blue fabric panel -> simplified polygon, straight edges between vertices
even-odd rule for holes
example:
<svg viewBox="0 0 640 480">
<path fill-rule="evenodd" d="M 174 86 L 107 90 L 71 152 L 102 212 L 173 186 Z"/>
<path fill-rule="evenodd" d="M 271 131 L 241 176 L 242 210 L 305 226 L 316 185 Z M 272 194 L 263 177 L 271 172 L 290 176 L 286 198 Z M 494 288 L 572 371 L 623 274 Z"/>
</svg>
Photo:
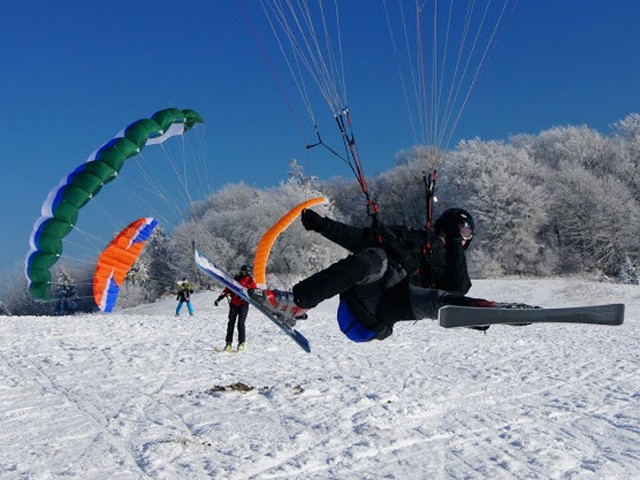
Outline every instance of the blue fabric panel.
<svg viewBox="0 0 640 480">
<path fill-rule="evenodd" d="M 373 330 L 368 328 L 361 324 L 348 307 L 344 301 L 340 301 L 337 314 L 337 320 L 341 330 L 349 339 L 355 342 L 367 342 L 376 338 L 376 332 Z"/>
</svg>

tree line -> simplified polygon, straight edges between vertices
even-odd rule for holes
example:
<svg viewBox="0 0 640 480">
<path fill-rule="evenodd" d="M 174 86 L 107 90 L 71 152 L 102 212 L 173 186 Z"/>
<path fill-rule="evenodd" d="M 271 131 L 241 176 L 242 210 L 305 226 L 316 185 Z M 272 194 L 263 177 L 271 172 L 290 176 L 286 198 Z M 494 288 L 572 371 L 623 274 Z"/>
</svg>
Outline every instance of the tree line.
<svg viewBox="0 0 640 480">
<path fill-rule="evenodd" d="M 584 274 L 636 283 L 640 241 L 640 114 L 631 114 L 613 125 L 610 136 L 584 126 L 555 127 L 535 135 L 520 134 L 503 141 L 474 139 L 462 141 L 452 151 L 440 152 L 434 216 L 451 207 L 461 207 L 471 212 L 476 220 L 476 233 L 468 257 L 472 278 L 493 278 L 503 276 L 555 276 Z M 364 197 L 356 180 L 341 178 L 322 180 L 306 176 L 295 160 L 290 163 L 287 177 L 277 187 L 261 188 L 239 183 L 226 185 L 206 199 L 194 203 L 184 221 L 168 234 L 158 226 L 123 286 L 118 302 L 120 308 L 154 301 L 175 292 L 176 281 L 186 277 L 198 288 L 216 288 L 198 273 L 193 262 L 192 244 L 233 273 L 243 264 L 251 265 L 259 239 L 282 215 L 302 201 L 322 194 L 329 201 L 315 209 L 333 218 L 357 225 L 369 225 Z M 422 145 L 397 153 L 392 169 L 368 180 L 371 195 L 380 206 L 379 219 L 388 224 L 403 224 L 416 228 L 425 228 L 425 198 L 423 178 L 431 151 Z M 62 314 L 94 310 L 90 285 L 93 271 L 71 270 L 61 261 L 55 272 L 54 301 L 42 304 L 30 300 L 21 271 L 6 272 L 0 295 L 0 314 Z M 272 286 L 285 287 L 343 257 L 347 253 L 319 235 L 306 231 L 297 220 L 278 239 L 268 260 L 267 281 Z"/>
</svg>

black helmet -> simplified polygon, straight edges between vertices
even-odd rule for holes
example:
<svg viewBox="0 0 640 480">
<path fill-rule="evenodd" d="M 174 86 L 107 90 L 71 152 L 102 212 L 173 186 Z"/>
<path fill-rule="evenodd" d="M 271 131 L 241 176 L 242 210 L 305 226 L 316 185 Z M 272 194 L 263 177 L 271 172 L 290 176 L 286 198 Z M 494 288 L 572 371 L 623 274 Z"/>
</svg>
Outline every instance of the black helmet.
<svg viewBox="0 0 640 480">
<path fill-rule="evenodd" d="M 465 210 L 458 208 L 453 208 L 445 211 L 436 221 L 434 225 L 434 230 L 437 235 L 446 235 L 452 232 L 464 239 L 466 242 L 463 248 L 466 249 L 468 248 L 475 232 L 475 224 L 473 218 L 470 213 Z"/>
<path fill-rule="evenodd" d="M 239 271 L 240 273 L 245 275 L 249 274 L 250 270 L 250 267 L 247 265 L 245 264 L 241 266 Z"/>
</svg>

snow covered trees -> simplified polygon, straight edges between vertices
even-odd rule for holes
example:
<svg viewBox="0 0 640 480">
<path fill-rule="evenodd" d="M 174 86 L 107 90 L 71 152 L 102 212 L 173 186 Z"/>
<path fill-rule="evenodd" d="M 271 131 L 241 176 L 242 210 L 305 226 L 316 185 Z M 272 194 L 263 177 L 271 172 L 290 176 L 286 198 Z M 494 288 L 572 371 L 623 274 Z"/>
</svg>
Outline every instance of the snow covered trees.
<svg viewBox="0 0 640 480">
<path fill-rule="evenodd" d="M 632 266 L 640 260 L 640 157 L 640 115 L 631 115 L 614 125 L 614 135 L 606 136 L 585 126 L 554 127 L 537 135 L 518 135 L 506 141 L 486 141 L 475 139 L 461 142 L 454 150 L 442 153 L 436 194 L 439 200 L 434 206 L 434 216 L 451 207 L 465 208 L 475 216 L 477 231 L 473 246 L 468 252 L 472 275 L 478 277 L 509 275 L 554 275 L 602 272 L 611 277 L 621 275 L 626 258 Z M 194 205 L 190 218 L 167 237 L 165 258 L 170 259 L 170 265 L 162 268 L 180 277 L 197 278 L 192 259 L 191 241 L 195 240 L 200 250 L 234 272 L 240 264 L 251 264 L 260 238 L 285 212 L 302 201 L 322 194 L 330 198 L 330 204 L 315 209 L 334 218 L 358 225 L 369 225 L 365 200 L 356 181 L 345 178 L 323 182 L 305 176 L 297 162 L 291 161 L 286 179 L 276 188 L 260 189 L 241 183 L 226 186 L 204 201 Z M 425 200 L 422 176 L 428 169 L 430 152 L 427 147 L 417 146 L 398 153 L 394 168 L 368 180 L 371 196 L 381 206 L 380 219 L 389 224 L 400 223 L 422 229 L 425 221 Z M 320 236 L 304 230 L 299 222 L 294 222 L 275 244 L 268 263 L 268 273 L 298 277 L 309 275 L 346 254 Z"/>
<path fill-rule="evenodd" d="M 457 149 L 445 158 L 440 188 L 445 191 L 443 209 L 458 206 L 471 212 L 476 221 L 476 235 L 474 248 L 486 262 L 490 259 L 499 259 L 501 273 L 497 271 L 495 262 L 488 262 L 489 271 L 485 271 L 483 262 L 475 262 L 472 270 L 478 274 L 539 274 L 543 264 L 543 248 L 539 239 L 547 221 L 548 199 L 542 178 L 535 163 L 526 151 L 500 142 L 484 142 L 477 139 L 461 143 Z"/>
<path fill-rule="evenodd" d="M 203 202 L 195 206 L 190 219 L 179 226 L 172 235 L 168 247 L 175 271 L 192 278 L 197 278 L 194 265 L 191 241 L 195 241 L 200 252 L 210 256 L 230 272 L 234 272 L 243 264 L 252 265 L 257 246 L 263 234 L 283 215 L 296 205 L 305 200 L 322 195 L 313 182 L 298 175 L 289 175 L 289 180 L 274 188 L 263 190 L 250 187 L 243 183 L 227 185 Z M 275 274 L 304 275 L 322 268 L 341 257 L 335 245 L 305 230 L 298 220 L 289 226 L 278 238 L 269 258 L 266 275 Z M 339 214 L 332 205 L 323 205 L 315 208 L 336 218 Z"/>
<path fill-rule="evenodd" d="M 635 166 L 640 160 L 630 154 L 635 122 L 632 118 L 618 125 L 618 132 L 626 131 L 624 138 L 619 134 L 609 138 L 585 127 L 559 127 L 543 132 L 536 137 L 519 137 L 514 143 L 520 148 L 528 150 L 534 160 L 545 172 L 544 187 L 549 198 L 549 215 L 544 242 L 557 260 L 557 267 L 553 273 L 574 273 L 601 270 L 608 276 L 618 276 L 623 257 L 629 255 L 636 260 L 640 244 L 637 233 L 640 226 L 640 192 L 638 182 L 629 181 L 638 170 Z"/>
<path fill-rule="evenodd" d="M 631 283 L 637 282 L 635 267 L 640 261 L 640 115 L 631 114 L 613 125 L 612 135 L 607 136 L 585 126 L 554 127 L 537 135 L 517 135 L 506 141 L 485 141 L 478 139 L 463 141 L 453 150 L 441 153 L 434 216 L 451 207 L 462 207 L 474 215 L 477 229 L 472 248 L 468 252 L 472 276 L 477 278 L 505 275 L 554 275 L 601 272 L 608 277 Z M 199 277 L 193 262 L 192 241 L 196 242 L 199 250 L 233 272 L 242 264 L 252 265 L 257 244 L 264 233 L 285 213 L 304 200 L 321 195 L 329 197 L 329 204 L 313 208 L 333 218 L 361 226 L 370 225 L 364 197 L 357 182 L 348 176 L 325 181 L 306 176 L 296 160 L 289 162 L 286 180 L 276 187 L 259 188 L 240 183 L 226 185 L 211 196 L 192 205 L 188 218 L 171 233 L 156 229 L 142 255 L 137 273 L 125 282 L 124 297 L 133 302 L 150 301 L 175 288 L 175 280 L 186 276 L 197 285 Z M 380 206 L 380 219 L 387 224 L 403 224 L 422 229 L 425 222 L 424 172 L 429 170 L 430 150 L 423 146 L 416 146 L 398 153 L 394 167 L 379 175 L 367 179 L 371 196 Z M 267 267 L 268 280 L 273 282 L 287 275 L 292 279 L 310 275 L 347 254 L 319 235 L 306 231 L 296 220 L 278 239 L 271 253 Z M 24 292 L 21 272 L 11 273 L 1 286 L 0 299 L 13 314 L 49 313 L 51 305 L 34 303 Z M 72 282 L 64 276 L 55 281 L 61 286 L 56 306 L 60 312 L 70 310 L 73 305 L 86 311 L 90 292 L 84 291 L 91 282 L 75 273 L 79 303 L 70 289 Z"/>
<path fill-rule="evenodd" d="M 504 275 L 549 275 L 602 272 L 616 278 L 624 269 L 626 258 L 632 266 L 640 260 L 640 114 L 632 114 L 615 124 L 612 136 L 606 136 L 585 126 L 554 127 L 537 135 L 517 135 L 507 141 L 485 141 L 478 139 L 463 141 L 453 151 L 441 152 L 434 216 L 448 208 L 459 207 L 469 210 L 476 219 L 477 232 L 469 256 L 472 273 L 477 277 Z M 322 182 L 306 175 L 294 159 L 288 166 L 287 179 L 276 187 L 261 189 L 241 183 L 227 185 L 208 198 L 193 205 L 189 218 L 153 248 L 153 263 L 148 262 L 151 283 L 164 276 L 169 285 L 177 277 L 198 278 L 193 262 L 191 244 L 194 239 L 202 253 L 210 255 L 232 272 L 243 264 L 252 264 L 257 244 L 269 227 L 291 208 L 304 200 L 320 195 L 328 196 L 330 204 L 313 208 L 334 218 L 358 225 L 369 225 L 364 198 L 357 182 L 351 178 L 340 178 Z M 388 224 L 401 223 L 418 228 L 424 227 L 425 201 L 422 177 L 429 165 L 430 150 L 423 146 L 415 146 L 399 153 L 393 168 L 368 180 L 371 197 L 381 206 L 380 219 Z M 266 273 L 299 277 L 308 275 L 344 256 L 345 252 L 318 235 L 305 231 L 299 222 L 295 222 L 278 238 L 269 259 Z"/>
</svg>

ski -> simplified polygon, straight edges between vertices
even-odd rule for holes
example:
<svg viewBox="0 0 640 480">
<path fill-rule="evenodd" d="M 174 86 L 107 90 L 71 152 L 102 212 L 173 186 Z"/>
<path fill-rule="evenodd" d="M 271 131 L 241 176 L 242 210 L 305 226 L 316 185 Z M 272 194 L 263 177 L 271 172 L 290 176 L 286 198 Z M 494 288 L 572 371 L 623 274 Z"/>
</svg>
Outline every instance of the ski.
<svg viewBox="0 0 640 480">
<path fill-rule="evenodd" d="M 526 306 L 523 307 L 516 305 L 506 305 L 501 308 L 485 308 L 448 305 L 440 309 L 438 318 L 440 326 L 445 328 L 468 327 L 475 327 L 499 324 L 516 325 L 539 323 L 565 323 L 611 325 L 622 325 L 624 318 L 624 304 L 612 304 L 556 308 L 534 308 Z"/>
<path fill-rule="evenodd" d="M 301 348 L 307 352 L 311 351 L 309 342 L 299 331 L 291 327 L 251 298 L 248 294 L 247 290 L 234 279 L 230 274 L 203 255 L 194 247 L 195 262 L 199 270 L 206 274 L 222 286 L 227 287 L 237 295 L 254 307 L 269 319 L 298 344 Z"/>
</svg>

